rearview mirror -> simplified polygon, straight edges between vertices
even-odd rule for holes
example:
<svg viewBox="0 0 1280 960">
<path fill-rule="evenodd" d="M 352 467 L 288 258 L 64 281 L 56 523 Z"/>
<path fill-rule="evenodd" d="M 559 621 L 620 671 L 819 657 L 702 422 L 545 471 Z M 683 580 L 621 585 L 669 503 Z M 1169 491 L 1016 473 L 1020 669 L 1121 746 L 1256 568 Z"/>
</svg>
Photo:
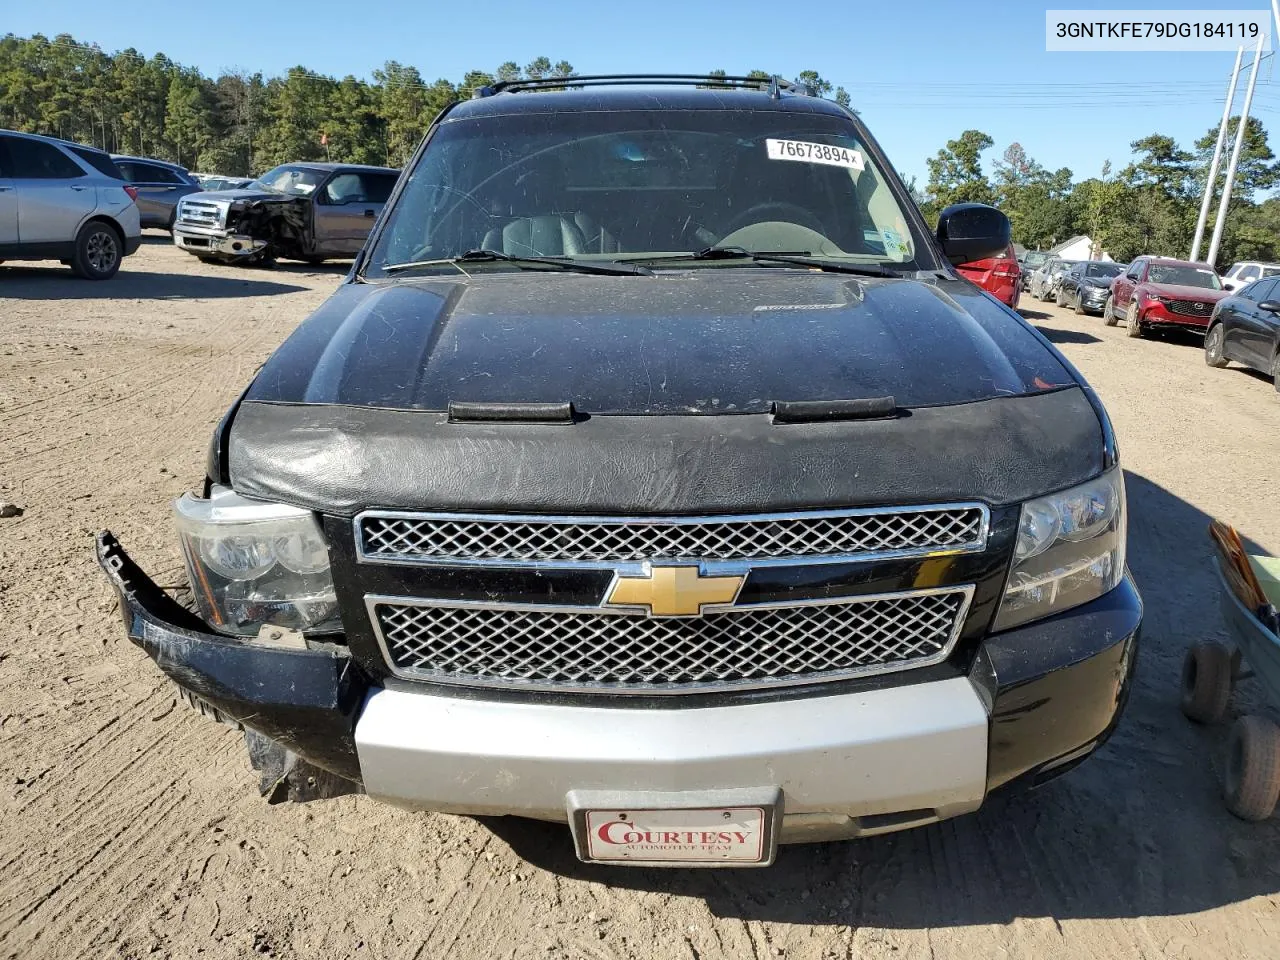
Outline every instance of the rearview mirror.
<svg viewBox="0 0 1280 960">
<path fill-rule="evenodd" d="M 1007 216 L 992 206 L 974 203 L 963 203 L 949 206 L 942 211 L 937 226 L 936 235 L 945 255 L 952 264 L 961 264 L 989 258 L 1005 251 L 1011 242 L 1011 226 Z"/>
<path fill-rule="evenodd" d="M 1261 310 L 1274 313 L 1280 313 L 1280 301 L 1271 299 L 1260 302 L 1258 306 Z"/>
</svg>

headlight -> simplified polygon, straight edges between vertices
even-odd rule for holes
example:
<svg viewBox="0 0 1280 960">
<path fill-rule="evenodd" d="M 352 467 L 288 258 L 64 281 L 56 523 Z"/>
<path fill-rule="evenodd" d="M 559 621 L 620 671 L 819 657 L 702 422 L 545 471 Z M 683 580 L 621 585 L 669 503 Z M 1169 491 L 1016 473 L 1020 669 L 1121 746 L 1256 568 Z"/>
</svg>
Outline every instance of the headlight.
<svg viewBox="0 0 1280 960">
<path fill-rule="evenodd" d="M 1118 466 L 1099 477 L 1075 488 L 1023 503 L 1012 566 L 993 629 L 998 631 L 1053 614 L 1100 597 L 1118 585 L 1124 576 L 1126 539 L 1125 495 L 1121 470 Z"/>
<path fill-rule="evenodd" d="M 174 503 L 175 517 L 197 606 L 204 619 L 222 633 L 253 637 L 266 625 L 307 632 L 333 632 L 341 629 L 326 545 L 313 514 L 300 508 L 246 499 L 224 487 L 216 487 L 208 500 L 186 494 Z"/>
<path fill-rule="evenodd" d="M 1144 295 L 1144 299 L 1148 302 L 1155 303 L 1160 303 L 1162 304 L 1166 302 L 1166 298 L 1148 293 Z"/>
</svg>

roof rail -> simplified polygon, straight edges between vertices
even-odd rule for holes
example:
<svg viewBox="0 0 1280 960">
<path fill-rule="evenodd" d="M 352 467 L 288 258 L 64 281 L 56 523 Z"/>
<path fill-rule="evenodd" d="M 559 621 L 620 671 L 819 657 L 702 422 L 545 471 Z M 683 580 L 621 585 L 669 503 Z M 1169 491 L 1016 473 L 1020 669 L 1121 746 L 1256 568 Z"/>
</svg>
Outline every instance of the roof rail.
<svg viewBox="0 0 1280 960">
<path fill-rule="evenodd" d="M 521 90 L 558 89 L 569 87 L 651 85 L 694 86 L 719 88 L 767 90 L 775 99 L 783 91 L 804 95 L 814 95 L 810 87 L 795 84 L 776 75 L 766 78 L 731 75 L 691 74 L 618 74 L 614 75 L 593 75 L 501 81 L 476 88 L 472 94 L 473 99 L 486 97 L 505 92 L 517 92 Z"/>
</svg>

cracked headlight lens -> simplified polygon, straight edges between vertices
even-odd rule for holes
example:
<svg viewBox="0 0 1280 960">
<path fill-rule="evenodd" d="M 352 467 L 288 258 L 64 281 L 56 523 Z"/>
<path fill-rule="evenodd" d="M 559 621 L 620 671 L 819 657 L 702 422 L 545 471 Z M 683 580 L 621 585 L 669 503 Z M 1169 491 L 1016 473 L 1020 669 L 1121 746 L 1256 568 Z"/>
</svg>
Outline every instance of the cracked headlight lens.
<svg viewBox="0 0 1280 960">
<path fill-rule="evenodd" d="M 1122 471 L 1117 467 L 1078 487 L 1023 503 L 1012 566 L 993 630 L 1001 630 L 1054 614 L 1100 597 L 1121 583 L 1125 571 L 1126 509 Z"/>
<path fill-rule="evenodd" d="M 239 636 L 256 636 L 264 625 L 315 633 L 338 631 L 342 628 L 331 577 L 327 547 L 313 513 L 299 508 L 247 499 L 224 487 L 214 487 L 208 500 L 185 494 L 173 506 L 196 604 L 203 618 L 218 631 Z"/>
</svg>

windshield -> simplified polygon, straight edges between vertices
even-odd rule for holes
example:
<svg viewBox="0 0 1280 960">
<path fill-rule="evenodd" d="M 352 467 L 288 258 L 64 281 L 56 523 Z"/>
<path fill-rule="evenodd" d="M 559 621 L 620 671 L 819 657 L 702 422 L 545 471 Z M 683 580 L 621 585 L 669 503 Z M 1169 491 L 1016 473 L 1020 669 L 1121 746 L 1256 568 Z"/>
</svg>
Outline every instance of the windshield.
<svg viewBox="0 0 1280 960">
<path fill-rule="evenodd" d="M 1187 265 L 1174 265 L 1152 264 L 1149 270 L 1147 280 L 1151 283 L 1199 287 L 1217 290 L 1223 289 L 1218 277 L 1212 269 Z"/>
<path fill-rule="evenodd" d="M 274 192 L 300 196 L 310 195 L 324 178 L 324 172 L 288 166 L 280 166 L 269 171 L 247 185 L 251 189 L 256 188 Z"/>
<path fill-rule="evenodd" d="M 378 276 L 386 265 L 457 257 L 471 250 L 491 250 L 510 256 L 626 260 L 690 254 L 711 247 L 734 247 L 744 251 L 801 254 L 856 263 L 902 265 L 915 260 L 917 244 L 907 217 L 848 120 L 832 116 L 764 111 L 697 110 L 635 110 L 515 115 L 446 121 L 437 129 L 393 209 L 369 259 L 369 273 Z"/>
<path fill-rule="evenodd" d="M 1029 253 L 1025 256 L 1024 265 L 1033 269 L 1043 264 L 1046 259 L 1046 255 L 1042 253 Z"/>
<path fill-rule="evenodd" d="M 1086 270 L 1086 276 L 1089 278 L 1113 278 L 1120 275 L 1122 268 L 1120 264 L 1108 263 L 1089 264 Z"/>
</svg>

